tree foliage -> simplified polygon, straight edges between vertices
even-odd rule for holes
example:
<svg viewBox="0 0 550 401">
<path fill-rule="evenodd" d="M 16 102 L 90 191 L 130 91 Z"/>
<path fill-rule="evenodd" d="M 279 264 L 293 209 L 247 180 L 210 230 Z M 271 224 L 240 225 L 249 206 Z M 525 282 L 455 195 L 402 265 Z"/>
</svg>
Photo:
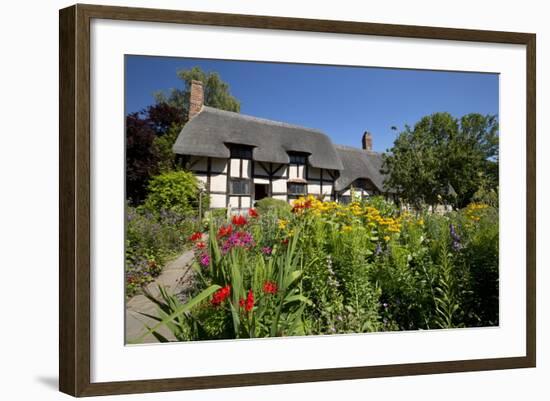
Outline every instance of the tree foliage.
<svg viewBox="0 0 550 401">
<path fill-rule="evenodd" d="M 162 91 L 156 93 L 155 96 L 157 103 L 165 103 L 172 106 L 183 105 L 186 116 L 188 111 L 191 80 L 202 81 L 204 90 L 204 105 L 224 110 L 236 112 L 240 112 L 240 103 L 236 98 L 231 95 L 229 85 L 221 79 L 218 73 L 214 72 L 205 72 L 199 67 L 194 67 L 188 70 L 181 70 L 177 71 L 177 76 L 183 81 L 185 85 L 184 89 L 172 88 L 168 92 Z"/>
<path fill-rule="evenodd" d="M 132 204 L 138 204 L 145 198 L 147 190 L 147 184 L 150 178 L 162 171 L 174 168 L 174 155 L 171 151 L 171 147 L 184 123 L 183 108 L 177 108 L 164 103 L 158 103 L 148 107 L 142 111 L 129 114 L 126 119 L 126 195 Z"/>
<path fill-rule="evenodd" d="M 496 116 L 485 116 L 478 114 L 468 114 L 459 119 L 453 117 L 448 113 L 436 113 L 429 116 L 424 117 L 412 128 L 408 126 L 398 136 L 390 152 L 384 156 L 383 172 L 390 175 L 386 186 L 397 191 L 402 199 L 416 206 L 446 202 L 456 207 L 464 207 L 482 187 L 484 191 L 495 191 L 498 186 L 498 124 Z"/>
<path fill-rule="evenodd" d="M 156 135 L 148 120 L 141 117 L 139 113 L 132 113 L 126 117 L 126 196 L 132 203 L 136 203 L 140 200 L 144 198 L 146 191 L 146 183 L 152 175 L 157 172 L 158 157 L 153 146 Z"/>
</svg>

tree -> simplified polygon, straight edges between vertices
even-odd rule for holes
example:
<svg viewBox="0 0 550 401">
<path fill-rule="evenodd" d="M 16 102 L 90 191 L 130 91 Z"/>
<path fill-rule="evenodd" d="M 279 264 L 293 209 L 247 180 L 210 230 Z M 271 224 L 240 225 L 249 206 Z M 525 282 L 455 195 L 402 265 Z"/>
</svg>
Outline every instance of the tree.
<svg viewBox="0 0 550 401">
<path fill-rule="evenodd" d="M 150 177 L 157 172 L 158 157 L 153 146 L 154 141 L 156 137 L 155 132 L 152 127 L 149 120 L 142 118 L 139 113 L 131 113 L 126 118 L 126 196 L 130 203 L 135 204 L 139 203 L 145 197 L 146 191 L 146 184 Z"/>
<path fill-rule="evenodd" d="M 459 208 L 464 206 L 471 201 L 474 195 L 482 186 L 486 188 L 498 188 L 498 124 L 496 116 L 485 116 L 478 114 L 468 114 L 459 119 L 454 118 L 448 113 L 436 113 L 422 118 L 413 128 L 406 126 L 404 131 L 400 133 L 389 153 L 384 156 L 383 172 L 389 175 L 386 186 L 397 191 L 402 199 L 417 207 L 423 204 L 435 204 L 445 202 Z"/>
<path fill-rule="evenodd" d="M 203 84 L 205 92 L 205 104 L 220 109 L 239 112 L 240 104 L 230 93 L 228 84 L 222 80 L 216 72 L 207 73 L 196 67 L 189 70 L 179 70 L 176 75 L 186 83 L 184 89 L 171 89 L 168 93 L 162 92 L 155 94 L 156 102 L 139 112 L 128 114 L 126 121 L 126 139 L 127 143 L 126 162 L 126 187 L 127 197 L 131 204 L 136 205 L 142 203 L 148 192 L 148 184 L 151 177 L 160 173 L 176 170 L 175 156 L 172 151 L 172 147 L 180 132 L 187 121 L 187 113 L 189 105 L 189 93 L 191 80 L 200 80 Z"/>
<path fill-rule="evenodd" d="M 199 67 L 194 67 L 188 70 L 181 70 L 177 71 L 177 75 L 185 84 L 185 89 L 181 89 L 173 88 L 167 93 L 163 91 L 158 92 L 154 95 L 158 103 L 165 103 L 174 107 L 183 104 L 185 115 L 187 115 L 191 81 L 196 80 L 203 82 L 204 94 L 204 104 L 208 106 L 224 110 L 236 112 L 240 112 L 240 102 L 230 94 L 230 89 L 228 84 L 222 80 L 218 73 L 214 72 L 205 72 Z"/>
</svg>

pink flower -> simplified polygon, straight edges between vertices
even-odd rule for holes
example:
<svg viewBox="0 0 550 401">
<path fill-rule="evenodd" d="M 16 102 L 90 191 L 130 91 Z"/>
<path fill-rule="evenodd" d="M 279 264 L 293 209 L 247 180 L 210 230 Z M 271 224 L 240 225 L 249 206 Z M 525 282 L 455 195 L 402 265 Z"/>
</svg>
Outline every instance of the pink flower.
<svg viewBox="0 0 550 401">
<path fill-rule="evenodd" d="M 209 266 L 210 262 L 210 257 L 207 253 L 203 253 L 200 257 L 200 259 L 199 260 L 201 265 L 205 267 Z"/>
</svg>

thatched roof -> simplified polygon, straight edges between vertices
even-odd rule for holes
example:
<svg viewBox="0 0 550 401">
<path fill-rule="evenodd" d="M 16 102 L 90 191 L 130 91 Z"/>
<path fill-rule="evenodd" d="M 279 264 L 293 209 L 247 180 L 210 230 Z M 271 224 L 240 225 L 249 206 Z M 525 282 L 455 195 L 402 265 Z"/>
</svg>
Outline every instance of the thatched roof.
<svg viewBox="0 0 550 401">
<path fill-rule="evenodd" d="M 356 148 L 333 144 L 329 137 L 321 131 L 221 110 L 214 108 L 203 106 L 202 110 L 186 124 L 180 133 L 173 147 L 175 153 L 185 155 L 224 158 L 230 158 L 229 144 L 249 145 L 253 147 L 253 159 L 258 161 L 288 164 L 289 160 L 288 152 L 302 152 L 309 155 L 308 162 L 313 167 L 340 171 L 335 184 L 335 191 L 343 191 L 358 179 L 369 179 L 380 192 L 388 192 L 384 185 L 385 176 L 380 172 L 382 165 L 382 154 Z"/>
<path fill-rule="evenodd" d="M 344 166 L 344 170 L 340 171 L 340 175 L 335 182 L 335 191 L 341 191 L 347 188 L 357 179 L 369 179 L 380 192 L 388 192 L 384 187 L 385 176 L 380 171 L 383 163 L 382 154 L 376 152 L 340 145 L 335 145 L 338 155 Z"/>
<path fill-rule="evenodd" d="M 178 154 L 224 158 L 230 158 L 230 152 L 226 144 L 237 144 L 253 146 L 253 159 L 258 161 L 289 164 L 288 152 L 303 152 L 309 154 L 308 162 L 313 167 L 336 170 L 342 170 L 343 166 L 329 137 L 325 134 L 316 130 L 221 110 L 204 106 L 202 110 L 186 124 L 180 133 L 173 147 L 173 151 Z"/>
</svg>

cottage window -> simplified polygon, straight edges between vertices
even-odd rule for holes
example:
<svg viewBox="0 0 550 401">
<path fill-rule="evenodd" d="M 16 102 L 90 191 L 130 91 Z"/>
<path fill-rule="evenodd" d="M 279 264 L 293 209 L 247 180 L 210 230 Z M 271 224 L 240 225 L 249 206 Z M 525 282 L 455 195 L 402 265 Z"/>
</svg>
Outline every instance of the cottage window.
<svg viewBox="0 0 550 401">
<path fill-rule="evenodd" d="M 302 183 L 288 183 L 288 194 L 291 195 L 297 195 L 299 196 L 304 195 L 307 193 L 306 188 L 306 184 Z"/>
<path fill-rule="evenodd" d="M 231 145 L 230 150 L 230 152 L 231 158 L 238 159 L 252 159 L 252 147 L 250 146 L 238 145 Z"/>
<path fill-rule="evenodd" d="M 290 164 L 301 165 L 305 165 L 306 163 L 307 156 L 303 154 L 295 153 L 289 153 Z"/>
<path fill-rule="evenodd" d="M 232 179 L 230 182 L 230 194 L 235 195 L 249 195 L 250 193 L 250 185 L 249 180 L 237 179 Z"/>
</svg>

